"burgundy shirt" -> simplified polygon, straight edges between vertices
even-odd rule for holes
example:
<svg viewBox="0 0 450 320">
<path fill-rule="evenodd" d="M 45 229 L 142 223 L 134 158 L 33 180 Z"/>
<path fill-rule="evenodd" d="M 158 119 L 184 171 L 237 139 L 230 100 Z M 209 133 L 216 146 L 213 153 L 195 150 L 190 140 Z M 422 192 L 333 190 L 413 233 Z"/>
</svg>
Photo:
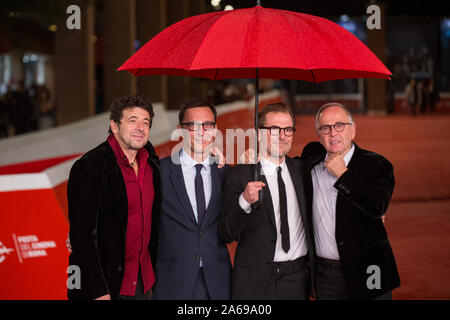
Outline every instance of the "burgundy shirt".
<svg viewBox="0 0 450 320">
<path fill-rule="evenodd" d="M 152 206 L 154 198 L 153 171 L 147 160 L 149 156 L 148 151 L 144 148 L 140 149 L 136 156 L 136 163 L 139 169 L 137 177 L 134 170 L 130 165 L 128 160 L 121 148 L 114 135 L 110 134 L 107 140 L 113 149 L 117 162 L 120 166 L 126 187 L 128 203 L 128 217 L 126 237 L 125 258 L 124 274 L 120 291 L 120 295 L 134 296 L 136 288 L 139 266 L 141 267 L 144 289 L 146 293 L 153 285 L 155 281 L 154 273 L 150 258 L 148 247 L 150 239 Z"/>
</svg>

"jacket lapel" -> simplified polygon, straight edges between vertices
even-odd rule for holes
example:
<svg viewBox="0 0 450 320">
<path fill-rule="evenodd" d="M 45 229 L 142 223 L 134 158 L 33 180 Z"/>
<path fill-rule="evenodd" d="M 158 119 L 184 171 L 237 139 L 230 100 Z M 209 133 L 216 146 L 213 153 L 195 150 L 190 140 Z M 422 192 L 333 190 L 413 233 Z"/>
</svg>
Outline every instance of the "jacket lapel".
<svg viewBox="0 0 450 320">
<path fill-rule="evenodd" d="M 222 187 L 217 165 L 211 163 L 210 167 L 211 173 L 211 186 L 212 184 L 211 196 L 205 215 L 201 224 L 201 228 L 205 228 L 212 219 L 217 216 L 219 211 L 218 204 L 220 204 L 221 196 L 221 187 Z"/>
<path fill-rule="evenodd" d="M 113 198 L 116 204 L 120 217 L 121 227 L 124 237 L 126 236 L 127 225 L 128 221 L 128 198 L 125 183 L 120 166 L 117 162 L 114 152 L 112 148 L 108 142 L 105 142 L 107 150 L 107 157 L 105 160 L 108 175 L 110 175 L 111 179 L 110 181 L 116 181 L 121 182 L 111 187 L 113 194 Z"/>
<path fill-rule="evenodd" d="M 286 157 L 286 164 L 288 168 L 294 187 L 296 193 L 297 201 L 299 205 L 300 213 L 302 220 L 306 223 L 304 223 L 306 226 L 307 220 L 306 212 L 305 196 L 303 184 L 302 180 L 302 176 L 301 172 L 297 166 L 292 163 L 291 159 Z"/>
<path fill-rule="evenodd" d="M 356 164 L 360 161 L 358 160 L 360 156 L 361 150 L 358 145 L 354 142 L 353 142 L 355 149 L 351 159 L 350 160 L 347 167 L 350 168 L 355 168 Z"/>
<path fill-rule="evenodd" d="M 273 225 L 276 230 L 276 227 L 275 217 L 273 205 L 269 187 L 267 181 L 267 180 L 264 174 L 259 174 L 259 181 L 265 182 L 263 183 L 267 186 L 263 187 L 263 197 L 262 201 L 266 211 L 269 217 L 269 219 Z M 259 162 L 256 167 L 256 170 L 259 170 L 259 172 L 263 172 L 260 164 Z"/>
<path fill-rule="evenodd" d="M 186 190 L 185 183 L 182 171 L 181 165 L 176 165 L 171 162 L 170 165 L 171 170 L 170 177 L 173 189 L 174 189 L 177 197 L 180 202 L 181 206 L 185 210 L 183 210 L 189 218 L 193 223 L 197 224 L 193 210 Z"/>
</svg>

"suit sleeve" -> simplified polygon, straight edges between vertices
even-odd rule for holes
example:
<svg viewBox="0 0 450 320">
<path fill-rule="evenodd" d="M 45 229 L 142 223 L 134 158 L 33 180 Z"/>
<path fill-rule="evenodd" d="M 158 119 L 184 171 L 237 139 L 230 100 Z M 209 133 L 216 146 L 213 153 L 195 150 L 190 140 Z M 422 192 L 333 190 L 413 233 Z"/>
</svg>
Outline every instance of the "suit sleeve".
<svg viewBox="0 0 450 320">
<path fill-rule="evenodd" d="M 246 226 L 249 214 L 242 209 L 239 204 L 239 198 L 244 190 L 239 178 L 241 172 L 235 167 L 228 169 L 224 176 L 222 192 L 222 203 L 219 226 L 219 237 L 226 243 L 230 243 L 234 241 L 238 241 L 242 232 L 243 232 Z"/>
<path fill-rule="evenodd" d="M 361 213 L 371 218 L 379 218 L 385 214 L 393 192 L 395 182 L 392 164 L 381 156 L 378 161 L 374 162 L 367 166 L 362 172 L 354 169 L 349 169 L 338 179 L 334 185 L 342 196 L 350 202 L 361 211 Z"/>
<path fill-rule="evenodd" d="M 86 299 L 94 299 L 109 293 L 108 287 L 103 272 L 100 260 L 97 244 L 97 224 L 99 211 L 101 202 L 99 181 L 94 168 L 90 161 L 83 159 L 79 159 L 73 166 L 70 173 L 67 190 L 68 198 L 68 214 L 70 226 L 70 239 L 72 250 L 70 264 L 76 264 L 80 267 L 81 275 L 81 292 L 70 292 L 78 289 L 73 289 L 69 290 L 69 297 L 81 294 Z"/>
</svg>

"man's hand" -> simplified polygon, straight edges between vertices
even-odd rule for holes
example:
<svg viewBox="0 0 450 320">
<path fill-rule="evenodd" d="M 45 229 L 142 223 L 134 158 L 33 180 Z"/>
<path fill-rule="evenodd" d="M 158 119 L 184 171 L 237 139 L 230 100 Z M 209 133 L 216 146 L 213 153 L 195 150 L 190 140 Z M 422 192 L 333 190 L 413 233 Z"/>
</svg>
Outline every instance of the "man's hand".
<svg viewBox="0 0 450 320">
<path fill-rule="evenodd" d="M 72 249 L 70 241 L 70 236 L 68 233 L 68 236 L 66 240 L 66 246 L 69 252 L 72 252 Z M 109 294 L 102 296 L 95 299 L 96 300 L 111 300 L 110 294 Z"/>
<path fill-rule="evenodd" d="M 346 166 L 341 152 L 337 153 L 333 154 L 329 153 L 327 158 L 325 161 L 324 165 L 327 170 L 336 177 L 339 178 L 342 174 L 348 170 Z"/>
<path fill-rule="evenodd" d="M 260 181 L 255 181 L 253 182 L 249 182 L 246 187 L 243 193 L 243 196 L 246 201 L 250 204 L 252 204 L 258 201 L 259 199 L 259 195 L 258 193 L 265 185 L 266 184 Z"/>
<path fill-rule="evenodd" d="M 224 167 L 226 163 L 225 162 L 225 158 L 223 154 L 219 148 L 217 147 L 215 147 L 211 149 L 211 155 L 214 157 L 218 157 L 219 159 L 219 163 L 218 161 L 217 167 L 220 168 Z"/>
</svg>

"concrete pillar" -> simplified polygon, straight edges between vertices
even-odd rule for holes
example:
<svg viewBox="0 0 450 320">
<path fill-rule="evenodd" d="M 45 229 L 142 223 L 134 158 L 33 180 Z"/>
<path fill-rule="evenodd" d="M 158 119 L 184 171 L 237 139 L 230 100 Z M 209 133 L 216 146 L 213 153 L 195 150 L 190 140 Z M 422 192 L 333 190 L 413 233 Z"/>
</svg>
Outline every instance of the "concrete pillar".
<svg viewBox="0 0 450 320">
<path fill-rule="evenodd" d="M 367 88 L 367 110 L 368 114 L 387 114 L 386 91 L 386 80 L 382 79 L 368 79 Z M 386 8 L 384 4 L 378 3 L 371 3 L 380 6 L 381 18 L 381 29 L 367 29 L 368 46 L 383 63 L 386 63 L 385 51 L 386 39 Z"/>
<path fill-rule="evenodd" d="M 137 0 L 137 36 L 142 46 L 153 37 L 167 27 L 177 22 L 190 16 L 207 13 L 206 2 L 199 0 L 179 1 L 175 6 L 171 1 L 165 0 L 156 0 L 152 1 L 144 0 Z M 207 89 L 213 86 L 213 81 L 196 78 L 173 76 L 143 76 L 138 78 L 137 88 L 139 93 L 150 98 L 151 101 L 160 101 L 169 109 L 173 109 L 177 110 L 184 101 L 192 97 L 202 97 L 206 95 Z"/>
<path fill-rule="evenodd" d="M 11 83 L 18 84 L 19 82 L 24 80 L 23 60 L 23 50 L 14 50 L 10 52 L 11 74 L 9 75 L 10 79 L 5 79 L 6 81 L 4 82 L 9 83 L 11 80 Z"/>
<path fill-rule="evenodd" d="M 54 62 L 55 72 L 55 83 L 56 123 L 60 125 L 93 116 L 95 111 L 95 98 L 94 94 L 95 86 L 94 51 L 94 6 L 92 0 L 62 0 L 61 7 L 66 8 L 70 5 L 76 5 L 80 7 L 81 17 L 81 29 L 77 29 L 69 30 L 66 25 L 66 20 L 70 15 L 65 15 L 57 24 L 58 29 L 55 34 Z"/>
<path fill-rule="evenodd" d="M 214 80 L 203 79 L 199 78 L 191 78 L 189 88 L 189 96 L 193 98 L 204 98 L 208 90 L 214 88 Z M 189 0 L 189 16 L 197 15 L 207 13 L 206 1 L 193 0 Z"/>
<path fill-rule="evenodd" d="M 137 37 L 142 46 L 161 31 L 167 26 L 167 13 L 166 9 L 167 4 L 167 0 L 156 0 L 152 1 L 144 0 L 137 0 Z M 149 98 L 151 102 L 163 102 L 163 104 L 167 105 L 167 76 L 142 76 L 137 78 L 137 87 L 138 93 L 143 95 Z"/>
<path fill-rule="evenodd" d="M 166 107 L 169 109 L 173 109 L 178 110 L 183 102 L 189 98 L 190 98 L 190 89 L 191 77 L 169 76 L 167 82 L 167 102 Z M 167 5 L 167 25 L 169 26 L 177 22 L 190 16 L 189 11 L 189 1 L 184 1 L 177 3 L 177 5 Z"/>
<path fill-rule="evenodd" d="M 134 42 L 136 39 L 136 0 L 104 0 L 103 3 L 104 39 L 103 54 L 104 94 L 104 108 L 108 110 L 112 102 L 117 98 L 121 96 L 133 94 L 137 93 L 137 80 L 135 76 L 123 71 L 116 71 L 134 52 Z"/>
</svg>

